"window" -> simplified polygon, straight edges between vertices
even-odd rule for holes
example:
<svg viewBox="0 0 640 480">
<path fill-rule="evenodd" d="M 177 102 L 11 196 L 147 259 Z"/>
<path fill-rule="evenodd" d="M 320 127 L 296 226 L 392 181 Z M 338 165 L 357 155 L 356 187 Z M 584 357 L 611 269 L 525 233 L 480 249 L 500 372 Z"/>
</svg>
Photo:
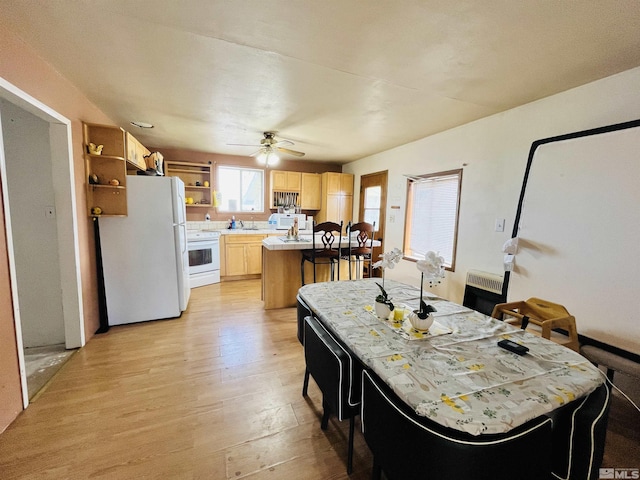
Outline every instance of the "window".
<svg viewBox="0 0 640 480">
<path fill-rule="evenodd" d="M 381 199 L 382 187 L 378 185 L 370 187 L 366 187 L 364 191 L 364 204 L 363 208 L 364 214 L 364 221 L 373 225 L 375 224 L 376 231 L 378 230 L 380 225 L 380 217 Z"/>
<path fill-rule="evenodd" d="M 429 250 L 437 252 L 445 259 L 445 265 L 448 270 L 455 270 L 455 261 L 459 204 L 462 176 L 462 169 L 444 172 L 416 177 L 412 177 L 408 184 L 407 205 L 407 223 L 405 231 L 404 250 L 404 255 L 410 259 L 421 260 Z"/>
<path fill-rule="evenodd" d="M 228 212 L 264 212 L 264 175 L 263 170 L 247 168 L 224 166 L 219 166 L 218 171 L 217 185 L 221 198 L 219 211 Z"/>
</svg>

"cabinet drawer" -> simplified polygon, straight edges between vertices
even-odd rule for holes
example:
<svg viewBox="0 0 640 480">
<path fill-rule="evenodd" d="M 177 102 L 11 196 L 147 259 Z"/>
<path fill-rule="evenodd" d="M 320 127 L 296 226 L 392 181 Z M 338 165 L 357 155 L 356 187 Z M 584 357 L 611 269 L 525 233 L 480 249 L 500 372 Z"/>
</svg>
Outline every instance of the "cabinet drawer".
<svg viewBox="0 0 640 480">
<path fill-rule="evenodd" d="M 234 234 L 232 235 L 226 235 L 226 244 L 236 244 L 240 243 L 244 244 L 253 243 L 261 243 L 265 236 L 266 235 L 242 234 Z"/>
</svg>

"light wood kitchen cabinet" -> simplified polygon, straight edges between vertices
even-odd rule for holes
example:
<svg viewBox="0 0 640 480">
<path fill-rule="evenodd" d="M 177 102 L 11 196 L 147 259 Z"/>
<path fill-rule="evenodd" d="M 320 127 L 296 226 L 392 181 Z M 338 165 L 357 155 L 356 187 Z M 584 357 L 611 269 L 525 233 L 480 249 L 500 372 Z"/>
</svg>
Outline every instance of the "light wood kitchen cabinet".
<svg viewBox="0 0 640 480">
<path fill-rule="evenodd" d="M 252 243 L 246 245 L 246 264 L 247 274 L 262 274 L 262 242 L 263 236 L 258 243 Z"/>
<path fill-rule="evenodd" d="M 146 170 L 146 161 L 144 157 L 152 153 L 134 137 L 130 133 L 126 132 L 127 150 L 127 155 L 126 159 L 128 163 L 128 169 L 130 164 L 135 169 L 142 170 Z"/>
<path fill-rule="evenodd" d="M 271 187 L 273 191 L 295 192 L 299 192 L 301 187 L 301 173 L 299 172 L 283 171 L 271 170 Z"/>
<path fill-rule="evenodd" d="M 221 247 L 224 247 L 224 261 L 220 263 L 224 265 L 224 271 L 221 264 L 221 276 L 226 277 L 240 277 L 248 275 L 259 275 L 262 271 L 262 241 L 267 235 L 243 234 L 232 234 L 228 235 L 222 235 Z"/>
<path fill-rule="evenodd" d="M 271 170 L 270 175 L 270 179 L 271 203 L 270 208 L 274 209 L 280 206 L 300 205 L 301 179 L 301 173 L 288 171 Z"/>
<path fill-rule="evenodd" d="M 330 194 L 349 195 L 353 195 L 353 191 L 354 175 L 345 173 L 333 172 L 327 172 L 323 174 L 323 193 Z"/>
<path fill-rule="evenodd" d="M 321 200 L 322 196 L 322 178 L 320 174 L 310 173 L 301 173 L 301 196 L 300 201 L 302 210 L 320 210 L 322 204 Z"/>
<path fill-rule="evenodd" d="M 316 223 L 321 223 L 327 221 L 338 223 L 343 222 L 343 227 L 346 231 L 347 224 L 352 220 L 353 202 L 353 175 L 333 172 L 322 173 L 322 188 L 321 209 L 315 217 Z"/>
<path fill-rule="evenodd" d="M 212 197 L 213 188 L 212 165 L 208 164 L 176 161 L 164 161 L 165 176 L 178 176 L 185 184 L 186 207 L 212 207 Z"/>
<path fill-rule="evenodd" d="M 353 196 L 354 190 L 354 174 L 349 174 L 341 173 L 340 176 L 340 187 L 342 195 L 349 195 Z"/>
</svg>

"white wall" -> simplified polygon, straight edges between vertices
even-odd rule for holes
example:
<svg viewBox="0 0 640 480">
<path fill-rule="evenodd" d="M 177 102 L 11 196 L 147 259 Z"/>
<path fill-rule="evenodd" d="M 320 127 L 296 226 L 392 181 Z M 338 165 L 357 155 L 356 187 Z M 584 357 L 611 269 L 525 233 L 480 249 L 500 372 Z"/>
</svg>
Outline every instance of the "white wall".
<svg viewBox="0 0 640 480">
<path fill-rule="evenodd" d="M 11 208 L 11 224 L 13 235 L 16 270 L 24 347 L 29 347 L 65 343 L 58 247 L 56 218 L 45 217 L 45 207 L 55 205 L 50 144 L 50 124 L 5 100 L 0 105 L 5 149 L 9 199 Z"/>
<path fill-rule="evenodd" d="M 406 180 L 402 174 L 425 174 L 464 167 L 462 186 L 456 267 L 456 272 L 448 272 L 445 281 L 433 292 L 457 302 L 462 303 L 466 272 L 472 268 L 502 274 L 502 243 L 510 238 L 530 146 L 536 140 L 562 134 L 623 122 L 640 118 L 640 67 L 538 101 L 353 162 L 344 166 L 343 171 L 355 174 L 355 191 L 359 191 L 359 176 L 387 169 L 389 173 L 387 223 L 385 235 L 386 250 L 403 245 L 406 189 Z M 419 276 L 414 263 L 402 261 L 398 267 L 386 273 L 387 277 L 418 285 Z M 494 231 L 495 218 L 506 218 L 505 232 L 500 233 Z M 359 199 L 354 196 L 354 210 L 357 216 Z M 395 218 L 394 224 L 388 220 L 392 214 Z M 392 210 L 390 206 L 400 206 L 400 210 Z M 616 212 L 624 217 L 625 212 Z"/>
</svg>

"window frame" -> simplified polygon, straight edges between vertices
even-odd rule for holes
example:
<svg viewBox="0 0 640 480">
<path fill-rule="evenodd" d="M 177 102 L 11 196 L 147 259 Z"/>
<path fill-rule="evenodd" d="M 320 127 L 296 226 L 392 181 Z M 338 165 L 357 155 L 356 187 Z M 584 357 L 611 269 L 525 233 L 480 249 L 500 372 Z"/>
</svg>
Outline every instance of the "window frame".
<svg viewBox="0 0 640 480">
<path fill-rule="evenodd" d="M 413 199 L 412 188 L 414 184 L 422 180 L 434 179 L 456 175 L 458 177 L 456 210 L 455 215 L 455 221 L 453 234 L 452 257 L 450 266 L 445 266 L 445 270 L 454 272 L 456 263 L 457 249 L 458 232 L 460 213 L 460 208 L 462 185 L 463 169 L 455 169 L 435 173 L 411 176 L 407 181 L 406 207 L 405 210 L 405 225 L 403 243 L 404 259 L 409 261 L 416 262 L 423 257 L 413 256 L 406 253 L 411 251 L 409 243 L 411 235 L 411 221 L 413 205 L 412 206 Z"/>
<path fill-rule="evenodd" d="M 266 183 L 266 175 L 264 169 L 238 165 L 217 165 L 216 178 L 218 185 L 218 191 L 220 191 L 220 169 L 223 169 L 240 171 L 240 175 L 242 178 L 242 171 L 259 172 L 262 180 L 261 191 L 262 189 L 261 196 L 262 209 L 249 211 L 242 210 L 242 204 L 239 205 L 240 209 L 238 210 L 223 210 L 221 205 L 217 207 L 219 213 L 245 214 L 256 213 L 265 213 L 267 210 L 267 206 L 265 201 Z M 240 204 L 242 199 L 240 197 Z"/>
</svg>

